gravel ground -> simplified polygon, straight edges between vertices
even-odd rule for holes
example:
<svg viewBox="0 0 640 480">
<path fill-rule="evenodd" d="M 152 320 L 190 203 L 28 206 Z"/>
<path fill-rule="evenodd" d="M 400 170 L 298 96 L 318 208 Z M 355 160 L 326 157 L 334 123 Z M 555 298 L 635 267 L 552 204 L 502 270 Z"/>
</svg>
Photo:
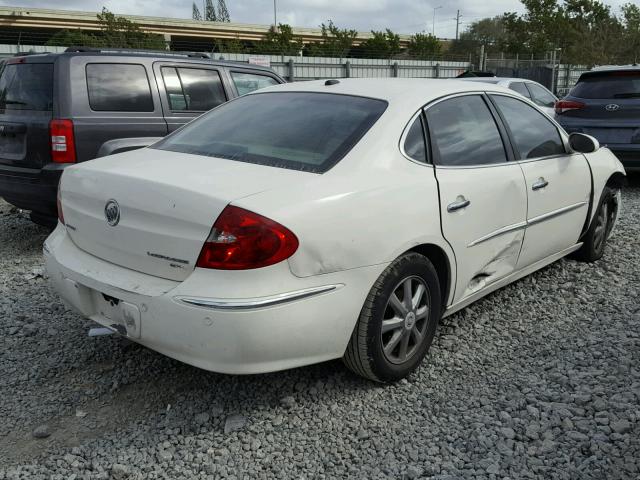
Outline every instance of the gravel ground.
<svg viewBox="0 0 640 480">
<path fill-rule="evenodd" d="M 117 337 L 87 338 L 87 322 L 64 308 L 43 277 L 41 245 L 48 231 L 30 223 L 26 215 L 0 203 L 0 478 L 86 479 L 101 478 L 383 478 L 640 479 L 640 226 L 640 177 L 623 191 L 624 214 L 602 262 L 590 265 L 564 260 L 492 295 L 444 322 L 425 365 L 407 380 L 391 386 L 379 386 L 354 377 L 338 362 L 269 375 L 238 377 L 219 375 L 189 367 Z"/>
</svg>

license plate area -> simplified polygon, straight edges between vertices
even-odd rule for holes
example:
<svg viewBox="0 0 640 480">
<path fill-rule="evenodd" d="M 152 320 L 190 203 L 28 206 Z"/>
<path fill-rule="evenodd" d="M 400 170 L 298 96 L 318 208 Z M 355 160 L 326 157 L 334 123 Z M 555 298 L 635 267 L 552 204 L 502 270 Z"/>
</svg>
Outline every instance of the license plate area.
<svg viewBox="0 0 640 480">
<path fill-rule="evenodd" d="M 94 314 L 91 319 L 103 325 L 112 329 L 122 335 L 133 338 L 140 338 L 141 334 L 141 316 L 138 306 L 95 290 L 91 290 L 91 294 Z"/>
</svg>

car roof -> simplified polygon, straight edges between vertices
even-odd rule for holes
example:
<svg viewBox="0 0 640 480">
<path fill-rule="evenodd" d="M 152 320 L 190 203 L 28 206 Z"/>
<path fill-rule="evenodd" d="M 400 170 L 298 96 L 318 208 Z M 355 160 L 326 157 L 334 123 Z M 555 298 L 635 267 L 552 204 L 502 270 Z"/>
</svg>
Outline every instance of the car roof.
<svg viewBox="0 0 640 480">
<path fill-rule="evenodd" d="M 529 79 L 514 77 L 468 77 L 466 78 L 460 78 L 460 80 L 469 81 L 483 82 L 488 83 L 492 83 L 496 84 L 502 82 L 514 82 L 533 83 L 540 84 L 533 80 Z"/>
<path fill-rule="evenodd" d="M 640 64 L 634 64 L 632 65 L 609 65 L 597 66 L 591 69 L 592 72 L 603 71 L 631 71 L 640 70 Z"/>
<path fill-rule="evenodd" d="M 241 62 L 211 58 L 208 54 L 204 54 L 197 52 L 176 52 L 148 51 L 142 50 L 138 51 L 134 51 L 123 49 L 110 49 L 96 50 L 88 49 L 55 53 L 48 52 L 44 53 L 27 53 L 23 55 L 16 55 L 16 57 L 23 57 L 26 63 L 31 63 L 52 62 L 61 57 L 65 56 L 70 57 L 86 56 L 95 57 L 106 57 L 111 58 L 115 57 L 130 58 L 149 58 L 157 61 L 162 60 L 194 63 L 242 68 L 248 68 L 273 73 L 274 71 L 270 68 L 258 65 Z"/>
<path fill-rule="evenodd" d="M 327 93 L 357 96 L 385 100 L 390 104 L 407 106 L 414 105 L 418 107 L 438 98 L 457 93 L 490 91 L 512 95 L 514 92 L 504 87 L 485 83 L 480 88 L 468 82 L 462 82 L 457 79 L 392 78 L 351 78 L 335 80 L 325 80 L 289 83 L 270 87 L 255 91 L 250 95 L 271 92 Z"/>
</svg>

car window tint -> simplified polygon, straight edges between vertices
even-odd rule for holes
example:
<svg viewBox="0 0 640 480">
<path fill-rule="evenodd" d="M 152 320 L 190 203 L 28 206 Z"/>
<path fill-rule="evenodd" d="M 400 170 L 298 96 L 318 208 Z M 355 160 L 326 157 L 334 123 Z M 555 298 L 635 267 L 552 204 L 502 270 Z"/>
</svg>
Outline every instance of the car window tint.
<svg viewBox="0 0 640 480">
<path fill-rule="evenodd" d="M 53 107 L 53 63 L 37 63 L 25 64 L 8 64 L 1 70 L 0 83 L 0 109 L 11 110 L 24 110 L 51 111 Z"/>
<path fill-rule="evenodd" d="M 552 94 L 542 87 L 536 84 L 528 83 L 527 86 L 531 92 L 532 96 L 532 100 L 538 105 L 544 107 L 554 107 L 556 99 Z"/>
<path fill-rule="evenodd" d="M 475 95 L 457 97 L 438 103 L 427 110 L 427 118 L 433 150 L 437 151 L 437 159 L 440 165 L 451 166 L 479 165 L 501 163 L 507 160 L 503 142 L 493 116 L 482 97 Z"/>
<path fill-rule="evenodd" d="M 227 101 L 220 76 L 218 71 L 210 69 L 163 67 L 162 72 L 171 111 L 194 111 L 201 112 L 209 110 Z"/>
<path fill-rule="evenodd" d="M 565 149 L 557 127 L 535 108 L 517 99 L 504 96 L 494 95 L 493 98 L 503 116 L 515 142 L 516 148 L 519 152 L 522 159 L 529 159 L 566 153 Z"/>
<path fill-rule="evenodd" d="M 421 117 L 419 115 L 412 124 L 407 134 L 404 144 L 404 151 L 409 157 L 417 161 L 425 163 L 426 161 L 426 149 Z"/>
<path fill-rule="evenodd" d="M 640 98 L 640 71 L 616 71 L 608 72 L 596 72 L 583 75 L 575 86 L 570 92 L 570 95 L 581 98 L 590 99 L 611 99 Z"/>
<path fill-rule="evenodd" d="M 258 93 L 237 98 L 203 115 L 152 147 L 160 149 L 223 159 L 319 173 L 326 171 L 343 158 L 360 140 L 387 108 L 387 102 L 375 99 L 335 94 L 290 92 Z"/>
<path fill-rule="evenodd" d="M 524 82 L 514 82 L 509 85 L 510 89 L 522 95 L 527 98 L 530 98 L 530 94 L 529 91 L 525 85 Z"/>
<path fill-rule="evenodd" d="M 187 110 L 187 101 L 179 78 L 176 69 L 172 67 L 163 67 L 161 70 L 165 86 L 169 107 L 172 110 Z"/>
<path fill-rule="evenodd" d="M 231 75 L 239 95 L 243 95 L 259 89 L 279 84 L 277 80 L 269 76 L 249 73 L 245 72 L 233 72 L 232 70 Z"/>
<path fill-rule="evenodd" d="M 90 108 L 95 111 L 152 112 L 154 108 L 150 87 L 145 67 L 137 64 L 105 64 L 91 63 L 86 65 L 86 74 Z"/>
</svg>

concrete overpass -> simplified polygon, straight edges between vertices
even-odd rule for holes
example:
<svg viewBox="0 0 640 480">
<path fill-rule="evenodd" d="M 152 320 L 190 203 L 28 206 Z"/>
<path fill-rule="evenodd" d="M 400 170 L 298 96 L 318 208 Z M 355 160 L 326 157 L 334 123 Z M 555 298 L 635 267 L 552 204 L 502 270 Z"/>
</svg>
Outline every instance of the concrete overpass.
<svg viewBox="0 0 640 480">
<path fill-rule="evenodd" d="M 0 6 L 0 43 L 21 43 L 19 38 L 17 42 L 4 40 L 5 36 L 11 33 L 24 32 L 23 44 L 34 43 L 25 41 L 27 38 L 44 39 L 63 29 L 100 30 L 96 12 L 74 11 L 4 6 Z M 261 40 L 268 31 L 271 25 L 265 25 L 198 21 L 187 19 L 123 15 L 113 12 L 139 25 L 144 31 L 163 35 L 167 41 L 191 39 L 196 42 L 232 39 L 251 41 Z M 322 40 L 321 28 L 310 28 L 292 27 L 294 35 L 302 38 L 303 42 L 308 43 Z M 371 37 L 371 32 L 359 32 L 354 43 L 356 46 Z M 407 35 L 401 35 L 401 45 L 406 46 L 411 38 Z"/>
</svg>

